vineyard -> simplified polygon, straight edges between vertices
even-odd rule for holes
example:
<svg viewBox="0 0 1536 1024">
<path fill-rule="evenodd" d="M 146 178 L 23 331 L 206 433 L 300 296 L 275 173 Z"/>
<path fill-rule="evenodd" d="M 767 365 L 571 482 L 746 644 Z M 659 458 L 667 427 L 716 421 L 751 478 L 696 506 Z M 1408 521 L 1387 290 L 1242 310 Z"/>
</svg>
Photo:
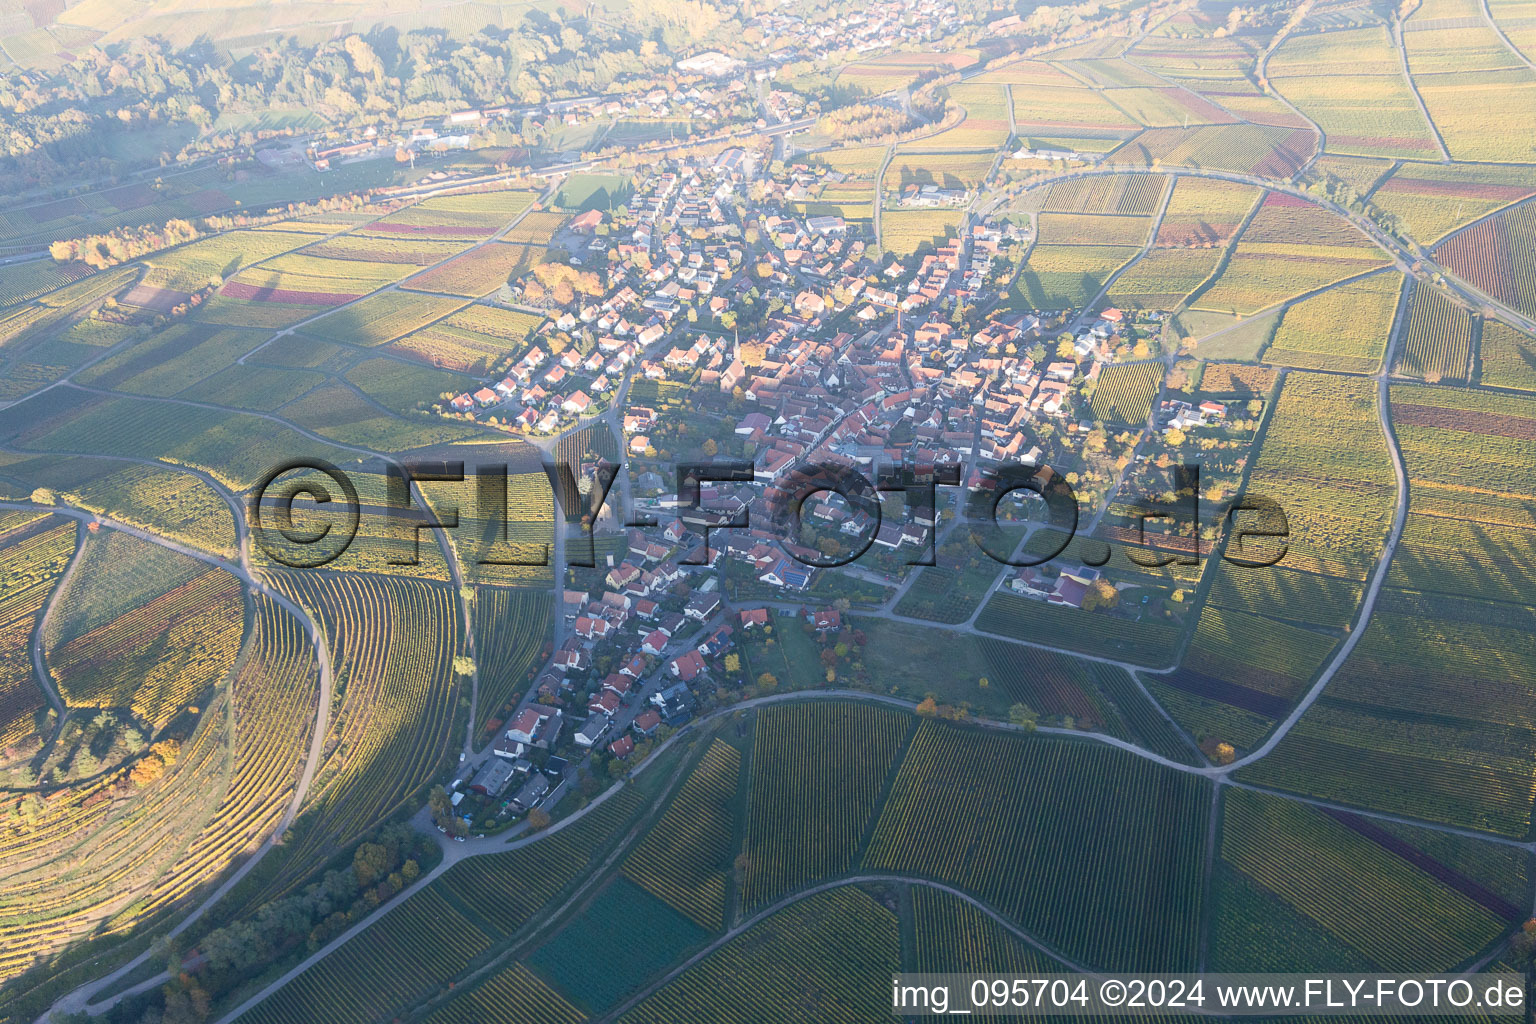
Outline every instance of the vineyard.
<svg viewBox="0 0 1536 1024">
<path fill-rule="evenodd" d="M 1024 976 L 1062 971 L 1063 965 L 1022 942 L 991 917 L 968 902 L 945 891 L 914 885 L 911 890 L 914 925 L 914 970 L 921 972 L 1015 973 Z"/>
<path fill-rule="evenodd" d="M 26 513 L 6 513 L 0 524 L 4 531 L 0 538 L 0 601 L 0 750 L 6 751 L 0 762 L 11 761 L 9 750 L 20 741 L 43 734 L 37 717 L 47 706 L 30 658 L 30 642 L 37 618 L 75 549 L 75 525 L 71 522 L 60 522 Z"/>
<path fill-rule="evenodd" d="M 854 862 L 863 831 L 911 723 L 909 715 L 859 704 L 771 707 L 759 713 L 753 751 L 744 852 L 748 864 L 741 882 L 740 904 L 747 911 L 758 909 L 808 883 L 846 871 Z M 793 830 L 782 828 L 787 813 L 800 824 Z"/>
<path fill-rule="evenodd" d="M 36 961 L 71 945 L 106 925 L 118 931 L 129 927 L 144 913 L 145 899 L 157 880 L 180 859 L 189 842 L 203 829 L 226 787 L 231 767 L 226 741 L 226 700 L 221 694 L 190 727 L 171 763 L 153 782 L 133 783 L 127 770 L 113 770 L 56 790 L 34 804 L 35 814 L 18 815 L 0 826 L 0 856 L 8 867 L 0 889 L 0 978 L 9 981 Z"/>
<path fill-rule="evenodd" d="M 1046 212 L 1037 217 L 1040 238 L 1046 242 L 1085 245 L 1140 246 L 1145 243 L 1152 223 L 1151 216 L 1132 215 L 1056 213 Z"/>
<path fill-rule="evenodd" d="M 1180 176 L 1177 180 L 1156 239 L 1157 246 L 1215 246 L 1229 242 L 1260 195 L 1260 190 L 1254 186 L 1215 179 Z"/>
<path fill-rule="evenodd" d="M 1310 204 L 1305 208 L 1283 204 L 1273 205 L 1274 193 L 1237 242 L 1221 274 L 1192 300 L 1192 305 L 1202 309 L 1248 315 L 1288 299 L 1364 273 L 1385 263 L 1384 255 L 1351 226 L 1331 218 Z M 1302 224 L 1307 225 L 1307 234 L 1300 233 Z"/>
<path fill-rule="evenodd" d="M 466 304 L 465 300 L 394 290 L 377 293 L 327 315 L 304 328 L 305 335 L 332 341 L 363 346 L 372 346 L 384 344 L 449 315 Z"/>
<path fill-rule="evenodd" d="M 1095 687 L 1095 663 L 1089 663 L 1054 652 L 1012 644 L 992 638 L 980 638 L 979 644 L 993 677 L 1006 690 L 1010 698 L 1046 716 L 1069 716 L 1080 728 L 1097 729 L 1118 725 L 1113 712 L 1104 704 Z"/>
<path fill-rule="evenodd" d="M 1042 211 L 1068 213 L 1149 216 L 1155 212 L 1161 195 L 1167 184 L 1167 177 L 1147 175 L 1100 175 L 1057 182 L 1047 187 L 1041 202 Z"/>
<path fill-rule="evenodd" d="M 1106 297 L 1107 302 L 1119 308 L 1154 310 L 1171 310 L 1176 308 L 1214 272 L 1220 263 L 1221 251 L 1215 248 L 1187 249 L 1156 248 L 1145 254 L 1116 279 Z"/>
<path fill-rule="evenodd" d="M 1495 320 L 1484 320 L 1478 350 L 1481 369 L 1480 384 L 1536 392 L 1536 339 Z"/>
<path fill-rule="evenodd" d="M 1509 922 L 1458 889 L 1471 891 L 1494 905 L 1505 902 L 1448 865 L 1357 816 L 1320 811 L 1285 799 L 1231 788 L 1225 794 L 1220 843 L 1220 869 L 1227 883 L 1218 887 L 1217 924 L 1212 938 L 1213 970 L 1269 970 L 1348 969 L 1368 971 L 1451 970 L 1500 935 Z M 1471 840 L 1413 829 L 1411 836 L 1438 835 L 1447 852 L 1465 857 L 1480 845 Z M 1524 865 L 1516 860 L 1513 877 L 1505 878 L 1524 897 Z"/>
<path fill-rule="evenodd" d="M 49 646 L 48 659 L 66 703 L 73 707 L 131 707 L 135 715 L 157 732 L 231 668 L 240 647 L 243 630 L 243 590 L 238 580 L 222 569 L 208 569 L 189 581 L 164 592 L 104 624 L 79 635 L 61 635 Z M 81 588 L 71 586 L 71 598 Z"/>
<path fill-rule="evenodd" d="M 249 652 L 232 681 L 234 771 L 218 809 L 180 861 L 163 877 L 148 897 L 145 912 L 152 912 L 185 897 L 267 836 L 276 826 L 291 799 L 296 781 L 303 767 L 316 704 L 316 662 L 309 636 L 297 619 L 266 596 L 256 597 Z"/>
<path fill-rule="evenodd" d="M 1138 249 L 1129 246 L 1041 244 L 1031 250 L 1027 264 L 1014 285 L 1015 298 L 1030 308 L 1045 310 L 1080 308 L 1090 303 L 1115 271 L 1137 255 Z"/>
<path fill-rule="evenodd" d="M 538 263 L 544 251 L 543 246 L 489 242 L 452 259 L 447 263 L 412 277 L 406 285 L 413 291 L 442 293 L 476 298 L 490 293 Z"/>
<path fill-rule="evenodd" d="M 1524 451 L 1536 434 L 1536 412 L 1528 399 L 1405 384 L 1393 389 L 1393 420 L 1409 475 L 1413 498 L 1403 536 L 1367 630 L 1321 701 L 1271 755 L 1251 768 L 1255 778 L 1358 805 L 1413 812 L 1416 816 L 1521 836 L 1527 831 L 1536 790 L 1528 681 L 1536 667 L 1530 608 L 1491 597 L 1528 591 L 1534 568 L 1525 538 L 1529 523 L 1524 509 L 1536 489 Z"/>
<path fill-rule="evenodd" d="M 1536 256 L 1532 253 L 1536 242 L 1536 209 L 1526 204 L 1496 215 L 1454 235 L 1439 247 L 1436 254 L 1446 268 L 1488 294 L 1528 316 L 1536 314 Z"/>
<path fill-rule="evenodd" d="M 1173 127 L 1148 129 L 1112 154 L 1108 161 L 1114 164 L 1153 165 L 1225 170 L 1283 179 L 1291 177 L 1313 152 L 1315 137 L 1310 130 L 1250 124 L 1234 124 L 1181 128 Z"/>
<path fill-rule="evenodd" d="M 897 916 L 859 889 L 845 886 L 801 900 L 773 914 L 717 950 L 618 1018 L 619 1024 L 675 1024 L 680 1021 L 709 1021 L 721 1024 L 779 1024 L 783 1021 L 813 1019 L 823 1024 L 854 1024 L 889 1016 L 888 978 L 901 967 Z"/>
<path fill-rule="evenodd" d="M 315 779 L 293 837 L 284 848 L 286 869 L 272 885 L 290 888 L 315 862 L 405 804 L 419 801 L 426 783 L 440 768 L 449 743 L 457 685 L 450 666 L 457 645 L 448 639 L 462 635 L 455 595 L 449 587 L 419 580 L 349 574 L 286 571 L 271 573 L 275 584 L 314 615 L 324 631 L 342 698 L 340 708 L 332 713 L 324 766 Z"/>
<path fill-rule="evenodd" d="M 199 324 L 176 324 L 82 371 L 78 376 L 81 383 L 139 394 L 169 396 L 189 388 L 229 365 L 236 359 L 257 346 L 263 340 L 259 333 Z"/>
<path fill-rule="evenodd" d="M 927 245 L 940 245 L 958 231 L 962 213 L 959 209 L 917 210 L 886 209 L 882 214 L 881 240 L 885 250 L 898 255 L 908 255 Z"/>
<path fill-rule="evenodd" d="M 868 869 L 914 874 L 964 888 L 1070 957 L 1112 970 L 1186 970 L 1195 962 L 1201 906 L 1202 850 L 1210 806 L 1209 784 L 1102 745 L 1049 738 L 1015 738 L 929 722 L 920 726 L 880 815 L 862 865 Z M 1128 901 L 1141 909 L 1133 921 L 1121 913 Z"/>
<path fill-rule="evenodd" d="M 699 925 L 622 876 L 604 887 L 580 914 L 525 959 L 526 964 L 561 990 L 573 1004 L 593 1012 L 604 1011 L 635 991 L 644 980 L 687 951 L 701 945 L 708 935 Z"/>
<path fill-rule="evenodd" d="M 1095 420 L 1108 423 L 1137 425 L 1147 423 L 1151 413 L 1151 405 L 1159 390 L 1165 368 L 1162 362 L 1153 362 L 1112 365 L 1103 372 L 1093 390 L 1091 406 Z"/>
<path fill-rule="evenodd" d="M 1317 122 L 1326 134 L 1330 151 L 1373 156 L 1433 158 L 1439 154 L 1434 137 L 1402 75 L 1395 44 L 1386 26 L 1372 26 L 1323 34 L 1293 35 L 1276 51 L 1269 71 L 1279 92 Z"/>
<path fill-rule="evenodd" d="M 1266 362 L 1297 367 L 1371 373 L 1380 365 L 1390 335 L 1399 295 L 1404 283 L 1397 274 L 1376 274 L 1335 288 L 1286 308 L 1264 358 Z"/>
<path fill-rule="evenodd" d="M 1536 189 L 1536 173 L 1525 167 L 1469 164 L 1405 163 L 1385 179 L 1371 194 L 1373 204 L 1398 218 L 1413 237 L 1424 244 L 1440 239 L 1458 227 L 1532 194 Z"/>
<path fill-rule="evenodd" d="M 426 1018 L 426 1024 L 461 1024 L 466 1020 L 473 1020 L 481 1024 L 525 1024 L 529 1021 L 538 1021 L 550 1024 L 579 1024 L 587 1018 L 550 987 L 520 963 L 513 963 L 467 994 L 457 997 L 435 1013 Z"/>
<path fill-rule="evenodd" d="M 1137 132 L 1140 126 L 1122 110 L 1104 97 L 1100 91 L 1085 87 L 1082 81 L 1047 63 L 1034 61 L 1020 61 L 987 73 L 986 79 L 1013 84 L 1014 114 L 1019 135 L 1033 147 L 1079 149 L 1087 151 L 1106 151 Z"/>
<path fill-rule="evenodd" d="M 183 292 L 192 292 L 204 287 L 212 280 L 223 280 L 232 277 L 241 269 L 312 243 L 314 235 L 268 230 L 264 231 L 236 231 L 209 237 L 153 255 L 146 260 L 149 270 L 144 281 L 149 286 Z"/>
<path fill-rule="evenodd" d="M 724 928 L 728 874 L 731 866 L 736 797 L 741 774 L 741 758 L 736 749 L 716 739 L 679 792 L 666 813 L 622 865 L 624 875 L 707 930 L 716 932 Z"/>
<path fill-rule="evenodd" d="M 1444 380 L 1463 381 L 1468 378 L 1473 331 L 1472 316 L 1439 289 L 1415 284 L 1403 350 L 1397 366 L 1398 372 L 1436 382 Z"/>
<path fill-rule="evenodd" d="M 4 411 L 13 414 L 0 421 L 0 433 L 15 435 L 9 428 L 12 423 L 22 431 L 27 447 L 47 451 L 80 451 L 160 460 L 200 468 L 233 491 L 244 491 L 275 465 L 300 453 L 340 464 L 350 460 L 345 451 L 304 437 L 279 424 L 238 413 L 135 399 L 86 397 L 68 404 L 35 396 Z"/>
<path fill-rule="evenodd" d="M 524 590 L 481 586 L 476 589 L 474 621 L 479 690 L 479 735 L 485 736 L 489 719 L 506 717 L 502 712 L 531 680 L 542 661 L 549 642 L 552 613 L 550 597 L 544 590 Z"/>
</svg>

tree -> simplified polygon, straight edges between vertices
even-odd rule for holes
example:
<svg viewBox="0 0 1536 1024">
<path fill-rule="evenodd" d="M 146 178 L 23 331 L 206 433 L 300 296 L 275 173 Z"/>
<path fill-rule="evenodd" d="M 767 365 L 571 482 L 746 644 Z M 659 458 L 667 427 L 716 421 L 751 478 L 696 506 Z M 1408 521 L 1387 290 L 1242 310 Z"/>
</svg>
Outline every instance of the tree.
<svg viewBox="0 0 1536 1024">
<path fill-rule="evenodd" d="M 1038 714 L 1023 703 L 1016 703 L 1009 708 L 1008 716 L 1011 723 L 1021 727 L 1028 731 L 1034 731 L 1037 726 Z"/>
<path fill-rule="evenodd" d="M 548 827 L 551 823 L 551 819 L 548 813 L 541 808 L 535 807 L 528 812 L 527 819 L 528 824 L 531 830 L 536 831 L 540 831 Z"/>
<path fill-rule="evenodd" d="M 756 682 L 757 686 L 762 689 L 769 690 L 775 688 L 778 683 L 777 679 L 772 673 L 764 672 L 757 677 Z"/>
<path fill-rule="evenodd" d="M 731 653 L 725 656 L 724 661 L 724 666 L 726 671 L 733 674 L 738 673 L 741 667 L 739 654 Z"/>
<path fill-rule="evenodd" d="M 931 696 L 926 698 L 916 706 L 916 712 L 920 715 L 927 717 L 934 717 L 937 713 L 937 705 L 935 699 Z"/>
<path fill-rule="evenodd" d="M 1221 742 L 1216 745 L 1212 754 L 1212 759 L 1215 764 L 1224 766 L 1232 763 L 1235 759 L 1235 749 L 1232 744 L 1225 742 Z"/>
<path fill-rule="evenodd" d="M 453 659 L 453 668 L 456 674 L 466 676 L 473 675 L 475 671 L 475 664 L 473 659 L 467 655 L 456 655 Z"/>
<path fill-rule="evenodd" d="M 1057 357 L 1061 359 L 1069 359 L 1075 357 L 1075 345 L 1072 339 L 1066 335 L 1057 343 L 1056 352 Z"/>
<path fill-rule="evenodd" d="M 1186 435 L 1183 430 L 1176 428 L 1171 428 L 1164 433 L 1165 440 L 1168 445 L 1175 447 L 1182 446 L 1186 440 Z"/>
<path fill-rule="evenodd" d="M 716 455 L 718 451 L 718 446 L 715 440 L 711 438 L 705 440 L 702 446 L 702 451 L 704 455 L 712 457 Z"/>
<path fill-rule="evenodd" d="M 360 844 L 354 854 L 353 871 L 359 886 L 365 888 L 373 884 L 388 871 L 389 865 L 388 851 L 381 844 L 365 842 Z"/>
<path fill-rule="evenodd" d="M 1113 608 L 1119 603 L 1119 590 L 1107 580 L 1101 578 L 1095 581 L 1090 585 L 1082 603 L 1083 611 L 1093 611 L 1101 609 L 1108 610 Z"/>
</svg>

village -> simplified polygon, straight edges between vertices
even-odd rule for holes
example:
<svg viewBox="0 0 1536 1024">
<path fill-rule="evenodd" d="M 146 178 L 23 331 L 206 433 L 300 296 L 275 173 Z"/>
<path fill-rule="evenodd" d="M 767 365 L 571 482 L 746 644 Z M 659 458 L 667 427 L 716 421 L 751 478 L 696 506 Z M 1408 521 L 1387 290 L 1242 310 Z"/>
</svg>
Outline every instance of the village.
<svg viewBox="0 0 1536 1024">
<path fill-rule="evenodd" d="M 771 173 L 758 152 L 728 148 L 712 159 L 666 161 L 638 181 L 622 208 L 585 210 L 569 219 L 552 244 L 569 254 L 566 289 L 530 274 L 504 288 L 497 301 L 542 318 L 525 347 L 510 354 L 483 387 L 444 400 L 438 414 L 485 422 L 550 450 L 562 439 L 582 439 L 577 476 L 590 480 L 601 460 L 621 465 L 622 482 L 593 527 L 603 558 L 595 570 L 571 570 L 551 660 L 503 721 L 486 756 L 462 767 L 454 795 L 479 827 L 503 828 L 553 800 L 582 776 L 570 764 L 591 757 L 597 774 L 614 773 L 700 709 L 764 691 L 744 666 L 740 642 L 773 631 L 810 635 L 817 668 L 833 672 L 857 641 L 843 616 L 851 606 L 881 599 L 938 546 L 963 489 L 940 488 L 933 504 L 889 499 L 873 509 L 824 490 L 805 499 L 803 473 L 838 470 L 893 487 L 987 488 L 999 465 L 1056 466 L 1092 430 L 1088 399 L 1102 371 L 1131 355 L 1132 341 L 1158 326 L 1158 313 L 1136 317 L 1119 310 L 1006 310 L 1006 296 L 1030 242 L 1028 227 L 982 217 L 909 258 L 880 257 L 862 230 L 837 216 L 803 213 L 798 202 L 829 172 L 801 162 Z M 1021 597 L 1085 610 L 1108 602 L 1098 569 L 1070 565 L 1008 574 L 998 585 Z M 1163 432 L 1222 424 L 1225 407 L 1171 398 L 1157 406 L 1146 428 Z M 676 464 L 683 459 L 750 463 L 751 479 L 703 481 L 695 502 L 678 495 Z M 774 528 L 784 505 L 803 500 L 793 534 Z M 621 450 L 590 442 L 618 434 Z"/>
</svg>

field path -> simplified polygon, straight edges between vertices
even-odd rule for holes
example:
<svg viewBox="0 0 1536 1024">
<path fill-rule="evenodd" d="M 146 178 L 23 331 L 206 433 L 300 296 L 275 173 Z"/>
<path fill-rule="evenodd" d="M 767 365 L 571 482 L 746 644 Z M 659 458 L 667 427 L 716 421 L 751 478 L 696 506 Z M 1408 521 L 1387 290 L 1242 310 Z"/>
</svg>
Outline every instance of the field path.
<svg viewBox="0 0 1536 1024">
<path fill-rule="evenodd" d="M 1536 71 L 1536 64 L 1520 49 L 1511 41 L 1493 16 L 1488 0 L 1480 0 L 1483 17 L 1490 27 L 1514 56 L 1518 59 L 1529 69 Z"/>
<path fill-rule="evenodd" d="M 68 712 L 57 685 L 47 665 L 44 648 L 46 634 L 60 596 L 64 592 L 78 565 L 85 546 L 86 533 L 77 526 L 74 550 L 63 572 L 50 593 L 36 622 L 30 640 L 31 659 L 38 682 L 58 716 L 58 725 L 62 724 Z"/>
<path fill-rule="evenodd" d="M 1386 578 L 1405 525 L 1409 504 L 1409 487 L 1405 465 L 1391 420 L 1388 368 L 1392 365 L 1396 347 L 1402 335 L 1405 317 L 1398 315 L 1383 361 L 1383 369 L 1376 375 L 1379 425 L 1391 455 L 1397 490 L 1392 526 L 1356 619 L 1348 635 L 1302 700 L 1258 748 L 1226 767 L 1229 773 L 1264 757 L 1278 745 L 1319 697 L 1365 633 L 1378 596 Z"/>
<path fill-rule="evenodd" d="M 1410 70 L 1404 38 L 1405 18 L 1394 19 L 1390 30 L 1400 61 L 1403 76 L 1425 122 L 1429 127 L 1440 151 L 1442 163 L 1451 163 L 1452 159 L 1442 137 L 1439 129 L 1429 113 Z"/>
</svg>

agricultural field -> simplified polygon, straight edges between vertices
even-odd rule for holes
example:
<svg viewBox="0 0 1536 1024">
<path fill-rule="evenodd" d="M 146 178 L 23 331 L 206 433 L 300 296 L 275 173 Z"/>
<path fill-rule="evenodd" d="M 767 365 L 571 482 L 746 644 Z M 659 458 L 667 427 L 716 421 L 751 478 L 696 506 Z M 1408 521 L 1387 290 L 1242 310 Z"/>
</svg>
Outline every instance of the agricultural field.
<svg viewBox="0 0 1536 1024">
<path fill-rule="evenodd" d="M 1536 314 L 1536 270 L 1533 266 L 1533 248 L 1536 244 L 1536 209 L 1526 204 L 1484 220 L 1454 235 L 1437 249 L 1436 254 L 1448 269 L 1494 298 L 1528 316 Z"/>
<path fill-rule="evenodd" d="M 1299 368 L 1371 373 L 1380 365 L 1390 336 L 1403 280 L 1395 273 L 1381 273 L 1336 287 L 1284 309 L 1264 361 Z"/>
<path fill-rule="evenodd" d="M 567 178 L 554 198 L 552 205 L 565 209 L 579 212 L 591 209 L 607 209 L 622 202 L 633 191 L 630 179 L 624 175 L 584 172 L 575 174 Z"/>
<path fill-rule="evenodd" d="M 1371 203 L 1396 217 L 1412 237 L 1425 244 L 1440 240 L 1454 229 L 1536 193 L 1536 169 L 1505 165 L 1450 164 L 1405 162 L 1378 184 L 1370 194 Z"/>
<path fill-rule="evenodd" d="M 1014 286 L 1015 302 L 1034 309 L 1057 310 L 1083 307 L 1092 302 L 1114 273 L 1137 255 L 1138 249 L 1133 247 L 1104 245 L 1071 245 L 1039 243 L 1031 251 L 1026 265 Z"/>
<path fill-rule="evenodd" d="M 815 704 L 767 708 L 759 713 L 754 741 L 744 846 L 746 870 L 740 881 L 740 904 L 744 911 L 758 910 L 804 885 L 846 871 L 854 864 L 859 844 L 887 775 L 896 761 L 911 724 L 910 715 L 860 704 Z M 791 803 L 802 826 L 791 832 L 779 827 L 780 816 Z M 803 751 L 816 751 L 815 758 L 798 755 Z"/>
<path fill-rule="evenodd" d="M 1433 159 L 1440 155 L 1433 132 L 1420 112 L 1408 82 L 1403 77 L 1395 44 L 1385 25 L 1289 37 L 1270 59 L 1269 73 L 1276 90 L 1324 128 L 1329 152 L 1359 155 Z"/>
<path fill-rule="evenodd" d="M 888 209 L 881 213 L 881 241 L 886 250 L 897 255 L 910 254 L 925 246 L 942 244 L 957 232 L 963 213 L 958 209 L 908 210 Z"/>
<path fill-rule="evenodd" d="M 1282 971 L 1316 969 L 1391 971 L 1432 964 L 1447 971 L 1468 960 L 1500 935 L 1511 919 L 1523 916 L 1512 901 L 1525 902 L 1526 868 L 1521 857 L 1500 858 L 1499 848 L 1402 825 L 1396 835 L 1378 822 L 1345 812 L 1324 811 L 1260 793 L 1233 788 L 1225 792 L 1214 894 L 1217 924 L 1212 936 L 1212 969 Z M 1511 890 L 1508 898 L 1494 891 L 1500 888 Z"/>
<path fill-rule="evenodd" d="M 1275 304 L 1374 269 L 1386 262 L 1384 254 L 1351 225 L 1304 200 L 1272 192 L 1238 239 L 1218 277 L 1192 299 L 1192 305 L 1202 309 L 1249 315 Z"/>
<path fill-rule="evenodd" d="M 497 242 L 489 242 L 460 255 L 442 265 L 412 277 L 406 286 L 415 291 L 477 298 L 495 291 L 512 277 L 522 273 L 540 261 L 544 247 Z"/>
<path fill-rule="evenodd" d="M 384 344 L 445 317 L 468 304 L 462 299 L 396 290 L 375 293 L 326 315 L 305 326 L 302 332 L 307 336 L 340 343 L 369 347 Z"/>
<path fill-rule="evenodd" d="M 670 1024 L 682 1020 L 707 1020 L 730 1024 L 767 1024 L 814 1015 L 815 1020 L 829 1024 L 857 1024 L 889 1013 L 889 999 L 883 990 L 891 974 L 901 968 L 900 933 L 896 914 L 859 888 L 841 887 L 800 900 L 754 923 L 749 930 L 711 951 L 705 958 L 616 1018 L 623 1024 Z"/>
<path fill-rule="evenodd" d="M 39 616 L 75 550 L 75 523 L 40 514 L 7 512 L 0 519 L 0 579 L 4 580 L 5 599 L 0 604 L 0 752 L 0 762 L 9 763 L 23 740 L 44 734 L 41 720 L 49 705 L 36 679 L 30 653 L 31 638 Z"/>
<path fill-rule="evenodd" d="M 1177 308 L 1210 277 L 1221 263 L 1222 253 L 1217 249 L 1187 249 L 1154 248 L 1130 266 L 1114 280 L 1105 301 L 1119 309 L 1170 310 Z"/>
<path fill-rule="evenodd" d="M 1478 349 L 1478 358 L 1481 369 L 1480 382 L 1492 386 L 1536 392 L 1536 339 L 1495 320 L 1485 320 L 1482 325 Z"/>
<path fill-rule="evenodd" d="M 926 721 L 911 743 L 871 837 L 862 865 L 869 869 L 909 873 L 962 887 L 1074 960 L 1117 970 L 1180 970 L 1193 963 L 1196 955 L 1205 823 L 1210 804 L 1208 784 L 1105 746 L 1051 737 L 1025 738 L 978 732 Z M 1131 897 L 1144 911 L 1128 923 L 1118 910 Z M 1093 887 L 1074 886 L 1070 878 L 1100 878 Z"/>
<path fill-rule="evenodd" d="M 1413 286 L 1402 350 L 1396 369 L 1399 373 L 1420 378 L 1432 383 L 1442 381 L 1464 381 L 1469 379 L 1474 323 L 1470 312 L 1451 300 L 1441 289 L 1417 283 Z"/>
<path fill-rule="evenodd" d="M 1152 402 L 1159 390 L 1165 368 L 1162 362 L 1153 362 L 1112 365 L 1103 372 L 1094 387 L 1091 406 L 1095 419 L 1105 422 L 1136 425 L 1145 423 L 1150 415 Z"/>
<path fill-rule="evenodd" d="M 1139 620 L 1063 607 L 1001 591 L 992 596 L 976 621 L 977 629 L 1005 638 L 1049 643 L 1069 650 L 1151 666 L 1165 666 L 1172 658 L 1177 645 L 1178 630 L 1168 623 L 1153 619 Z"/>
</svg>

